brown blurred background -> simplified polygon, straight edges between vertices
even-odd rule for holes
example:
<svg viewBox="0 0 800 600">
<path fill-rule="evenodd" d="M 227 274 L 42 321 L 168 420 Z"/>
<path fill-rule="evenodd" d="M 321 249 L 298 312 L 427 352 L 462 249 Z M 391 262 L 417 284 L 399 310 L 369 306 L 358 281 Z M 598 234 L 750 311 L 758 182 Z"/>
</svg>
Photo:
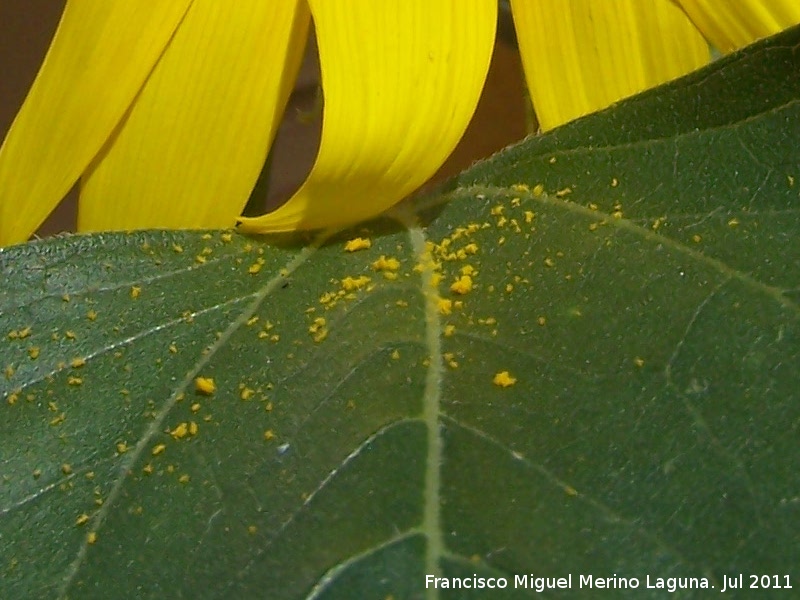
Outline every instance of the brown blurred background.
<svg viewBox="0 0 800 600">
<path fill-rule="evenodd" d="M 487 156 L 524 136 L 526 132 L 526 115 L 521 65 L 513 41 L 512 27 L 508 16 L 501 11 L 501 25 L 490 71 L 479 106 L 463 139 L 432 181 L 436 182 L 459 172 L 476 160 Z M 0 137 L 4 137 L 35 76 L 58 22 L 65 0 L 0 0 Z M 268 193 L 264 204 L 273 207 L 288 199 L 302 182 L 313 164 L 318 144 L 321 116 L 315 109 L 319 78 L 316 50 L 312 41 L 309 45 L 304 63 L 277 137 L 273 153 Z M 76 189 L 68 197 L 42 226 L 38 233 L 44 235 L 74 230 L 76 219 Z"/>
</svg>

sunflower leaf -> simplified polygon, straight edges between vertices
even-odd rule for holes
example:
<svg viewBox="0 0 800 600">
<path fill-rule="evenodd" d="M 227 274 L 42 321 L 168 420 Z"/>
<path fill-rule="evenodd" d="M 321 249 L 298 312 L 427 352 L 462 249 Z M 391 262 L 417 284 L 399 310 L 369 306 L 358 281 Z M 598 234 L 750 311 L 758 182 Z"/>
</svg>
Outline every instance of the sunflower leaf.
<svg viewBox="0 0 800 600">
<path fill-rule="evenodd" d="M 507 578 L 506 597 L 529 597 L 514 576 L 573 577 L 562 597 L 586 597 L 586 576 L 638 579 L 639 589 L 614 590 L 614 597 L 659 597 L 658 578 L 689 577 L 720 590 L 734 574 L 771 574 L 770 586 L 800 585 L 800 484 L 795 458 L 800 454 L 800 180 L 797 28 L 720 61 L 700 72 L 518 145 L 472 168 L 440 192 L 354 231 L 306 244 L 273 244 L 228 233 L 153 232 L 65 237 L 13 247 L 0 252 L 4 283 L 0 305 L 0 597 L 104 597 L 113 591 L 124 597 L 282 598 L 435 597 L 425 575 Z"/>
</svg>

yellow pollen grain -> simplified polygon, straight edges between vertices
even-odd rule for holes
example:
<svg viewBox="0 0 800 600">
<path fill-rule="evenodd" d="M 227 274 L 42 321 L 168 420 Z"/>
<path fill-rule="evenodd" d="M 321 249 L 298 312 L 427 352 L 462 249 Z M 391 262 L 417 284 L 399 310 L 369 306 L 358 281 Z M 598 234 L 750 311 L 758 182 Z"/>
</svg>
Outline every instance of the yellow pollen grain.
<svg viewBox="0 0 800 600">
<path fill-rule="evenodd" d="M 437 306 L 440 314 L 445 315 L 451 315 L 453 306 L 453 301 L 449 299 L 441 298 L 441 297 L 437 299 Z"/>
<path fill-rule="evenodd" d="M 552 258 L 548 257 L 544 259 L 544 262 L 545 266 L 551 268 L 555 266 L 555 262 Z"/>
<path fill-rule="evenodd" d="M 40 353 L 40 348 L 37 346 L 33 346 L 29 348 L 28 349 L 28 353 L 30 358 L 33 359 L 37 359 Z"/>
<path fill-rule="evenodd" d="M 169 352 L 173 354 L 177 353 L 178 351 L 178 349 L 175 343 L 171 343 L 168 348 Z"/>
<path fill-rule="evenodd" d="M 157 456 L 163 454 L 166 448 L 166 445 L 162 443 L 163 444 L 158 444 L 156 445 L 152 448 L 151 453 L 153 456 Z"/>
<path fill-rule="evenodd" d="M 206 262 L 206 258 L 203 254 L 199 254 L 195 256 L 195 261 L 199 264 L 205 264 Z"/>
<path fill-rule="evenodd" d="M 87 319 L 91 321 L 95 321 L 97 317 L 98 313 L 95 310 L 91 309 L 86 314 Z"/>
<path fill-rule="evenodd" d="M 391 357 L 394 360 L 399 360 L 400 356 L 400 354 L 399 350 L 396 349 L 392 352 Z"/>
<path fill-rule="evenodd" d="M 194 413 L 198 412 L 201 408 L 201 405 L 198 403 L 194 403 L 190 408 L 190 410 Z"/>
<path fill-rule="evenodd" d="M 78 516 L 75 523 L 76 526 L 82 526 L 86 524 L 90 519 L 89 515 L 88 515 L 84 513 Z"/>
<path fill-rule="evenodd" d="M 611 184 L 610 182 L 611 187 L 617 187 L 619 183 L 618 179 L 615 176 L 613 179 L 612 177 Z"/>
<path fill-rule="evenodd" d="M 265 430 L 263 436 L 265 441 L 270 441 L 274 439 L 275 435 L 273 431 L 274 430 L 269 429 Z"/>
<path fill-rule="evenodd" d="M 129 449 L 129 448 L 126 442 L 120 442 L 116 444 L 116 449 L 118 453 L 118 454 L 122 454 L 126 453 Z"/>
<path fill-rule="evenodd" d="M 86 540 L 87 544 L 92 545 L 96 543 L 98 538 L 98 536 L 96 532 L 89 532 L 86 537 Z"/>
<path fill-rule="evenodd" d="M 498 216 L 502 215 L 504 209 L 504 205 L 497 205 L 491 209 L 490 214 L 494 216 Z"/>
<path fill-rule="evenodd" d="M 70 364 L 72 368 L 80 368 L 84 366 L 85 366 L 86 362 L 84 358 L 78 357 L 73 359 L 72 360 Z"/>
<path fill-rule="evenodd" d="M 262 264 L 258 263 L 252 263 L 248 268 L 248 273 L 254 275 L 259 273 L 262 267 Z"/>
<path fill-rule="evenodd" d="M 220 237 L 223 243 L 230 243 L 232 240 L 232 234 L 230 233 L 222 233 Z"/>
<path fill-rule="evenodd" d="M 190 482 L 190 476 L 187 474 L 183 474 L 178 478 L 178 482 L 182 484 L 186 484 Z"/>
<path fill-rule="evenodd" d="M 193 421 L 190 421 L 188 428 L 190 437 L 191 436 L 197 435 L 198 431 L 199 431 L 199 427 L 197 423 Z"/>
<path fill-rule="evenodd" d="M 698 243 L 699 243 L 702 241 L 702 237 L 700 235 L 696 234 L 692 236 L 692 238 L 693 242 Z"/>
<path fill-rule="evenodd" d="M 71 376 L 69 376 L 67 380 L 67 384 L 71 386 L 77 386 L 82 385 L 83 381 L 83 379 L 79 377 Z"/>
<path fill-rule="evenodd" d="M 513 184 L 511 187 L 512 190 L 522 192 L 526 192 L 530 191 L 530 189 L 528 185 L 519 183 L 520 184 Z"/>
<path fill-rule="evenodd" d="M 636 356 L 633 360 L 635 366 L 640 368 L 644 366 L 645 362 L 643 358 Z"/>
<path fill-rule="evenodd" d="M 455 325 L 451 324 L 448 324 L 444 326 L 443 331 L 443 335 L 446 337 L 451 337 L 454 335 L 455 331 Z"/>
<path fill-rule="evenodd" d="M 241 390 L 240 395 L 240 399 L 244 401 L 247 401 L 251 399 L 255 393 L 254 389 L 247 387 L 245 387 Z"/>
<path fill-rule="evenodd" d="M 73 470 L 70 464 L 66 463 L 65 463 L 61 465 L 61 470 L 64 475 L 69 475 L 73 473 Z"/>
<path fill-rule="evenodd" d="M 342 288 L 347 292 L 355 291 L 361 289 L 365 287 L 370 283 L 371 279 L 366 276 L 362 275 L 356 278 L 348 276 L 341 280 L 341 284 Z"/>
<path fill-rule="evenodd" d="M 466 245 L 463 249 L 466 254 L 473 255 L 477 253 L 479 248 L 478 244 L 474 242 L 471 243 Z"/>
<path fill-rule="evenodd" d="M 132 286 L 130 290 L 130 298 L 135 299 L 139 297 L 141 293 L 141 287 L 139 286 Z"/>
<path fill-rule="evenodd" d="M 473 281 L 470 275 L 463 275 L 457 279 L 450 287 L 451 292 L 456 293 L 454 294 L 464 295 L 472 291 L 473 287 Z"/>
<path fill-rule="evenodd" d="M 544 316 L 541 316 L 537 317 L 537 323 L 539 326 L 543 326 L 546 325 L 546 319 Z"/>
<path fill-rule="evenodd" d="M 544 185 L 541 183 L 537 183 L 534 187 L 532 191 L 533 196 L 535 197 L 539 197 L 543 195 L 544 193 Z"/>
<path fill-rule="evenodd" d="M 71 300 L 70 295 L 65 293 L 61 297 L 62 301 L 66 302 L 70 302 Z"/>
<path fill-rule="evenodd" d="M 347 241 L 344 247 L 344 251 L 349 252 L 353 252 L 361 250 L 369 249 L 371 246 L 371 240 L 368 238 L 364 238 L 358 237 Z"/>
<path fill-rule="evenodd" d="M 172 430 L 168 433 L 175 439 L 178 440 L 183 438 L 187 436 L 189 432 L 188 424 L 185 421 L 179 424 Z"/>
<path fill-rule="evenodd" d="M 400 266 L 400 263 L 398 259 L 391 257 L 387 258 L 385 255 L 381 255 L 380 257 L 371 264 L 371 268 L 375 271 L 380 271 L 391 272 L 399 270 Z"/>
<path fill-rule="evenodd" d="M 732 228 L 737 227 L 740 223 L 740 221 L 736 218 L 731 218 L 727 223 L 728 226 Z"/>
<path fill-rule="evenodd" d="M 494 385 L 501 387 L 509 387 L 514 385 L 517 381 L 516 377 L 511 376 L 508 371 L 501 371 L 494 376 L 492 381 Z"/>
<path fill-rule="evenodd" d="M 307 330 L 312 334 L 317 332 L 321 329 L 325 327 L 326 323 L 326 319 L 323 317 L 316 317 L 312 323 Z"/>
<path fill-rule="evenodd" d="M 201 377 L 197 377 L 195 380 L 195 390 L 199 393 L 208 396 L 213 395 L 216 391 L 216 385 L 213 378 Z"/>
<path fill-rule="evenodd" d="M 468 264 L 461 267 L 460 272 L 463 276 L 464 275 L 470 276 L 477 275 L 477 270 L 471 265 Z"/>
</svg>

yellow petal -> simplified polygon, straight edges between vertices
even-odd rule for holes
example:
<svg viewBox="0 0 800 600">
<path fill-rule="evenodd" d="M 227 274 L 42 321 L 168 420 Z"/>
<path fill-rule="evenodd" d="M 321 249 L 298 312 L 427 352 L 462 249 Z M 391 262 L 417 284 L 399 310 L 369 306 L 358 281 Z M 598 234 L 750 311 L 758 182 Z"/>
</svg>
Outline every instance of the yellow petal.
<svg viewBox="0 0 800 600">
<path fill-rule="evenodd" d="M 680 4 L 694 23 L 713 45 L 722 52 L 726 53 L 746 45 L 760 38 L 771 35 L 800 22 L 800 2 L 796 0 L 679 0 Z"/>
<path fill-rule="evenodd" d="M 22 242 L 30 236 L 73 185 L 90 161 L 94 157 L 124 114 L 182 18 L 192 0 L 68 0 L 59 26 L 41 69 L 0 150 L 0 244 Z"/>
<path fill-rule="evenodd" d="M 263 164 L 299 68 L 310 19 L 305 2 L 250 0 L 223 2 L 216 0 L 195 0 L 114 138 L 94 161 L 82 182 L 78 225 L 81 230 L 158 227 L 173 228 L 204 227 L 231 227 L 245 204 Z"/>
<path fill-rule="evenodd" d="M 667 0 L 511 0 L 512 7 L 526 78 L 540 126 L 544 130 L 605 107 L 623 98 L 686 73 L 707 63 L 710 57 L 707 43 L 679 7 Z"/>
<path fill-rule="evenodd" d="M 397 2 L 310 0 L 310 5 L 317 32 L 325 101 L 322 138 L 318 155 L 309 178 L 285 205 L 267 215 L 252 219 L 241 219 L 241 230 L 260 233 L 342 226 L 376 216 L 415 189 L 436 171 L 460 138 L 476 106 L 489 65 L 496 23 L 496 0 L 405 0 Z"/>
</svg>

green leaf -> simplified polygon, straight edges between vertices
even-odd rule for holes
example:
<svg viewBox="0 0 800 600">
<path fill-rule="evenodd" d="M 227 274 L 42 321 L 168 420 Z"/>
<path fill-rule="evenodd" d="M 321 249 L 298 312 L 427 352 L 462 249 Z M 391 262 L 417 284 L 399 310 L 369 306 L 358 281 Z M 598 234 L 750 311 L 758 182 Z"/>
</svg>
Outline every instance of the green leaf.
<svg viewBox="0 0 800 600">
<path fill-rule="evenodd" d="M 509 588 L 490 597 L 534 597 L 535 589 L 514 588 L 515 576 L 573 577 L 560 597 L 661 598 L 656 578 L 704 578 L 719 591 L 733 575 L 772 575 L 771 584 L 800 586 L 800 479 L 796 462 L 800 452 L 800 177 L 799 30 L 793 29 L 680 80 L 507 150 L 464 173 L 444 191 L 352 232 L 302 245 L 247 239 L 224 232 L 103 234 L 45 240 L 0 251 L 4 280 L 0 308 L 0 597 L 395 598 L 436 597 L 424 575 L 508 578 Z M 589 590 L 579 576 L 638 579 L 639 589 Z M 347 253 L 344 241 L 357 236 L 371 239 L 371 248 Z M 210 396 L 196 391 L 196 377 L 212 378 L 217 389 Z M 441 597 L 489 597 L 488 592 L 462 590 Z M 690 589 L 680 597 L 705 597 L 705 592 Z"/>
</svg>

